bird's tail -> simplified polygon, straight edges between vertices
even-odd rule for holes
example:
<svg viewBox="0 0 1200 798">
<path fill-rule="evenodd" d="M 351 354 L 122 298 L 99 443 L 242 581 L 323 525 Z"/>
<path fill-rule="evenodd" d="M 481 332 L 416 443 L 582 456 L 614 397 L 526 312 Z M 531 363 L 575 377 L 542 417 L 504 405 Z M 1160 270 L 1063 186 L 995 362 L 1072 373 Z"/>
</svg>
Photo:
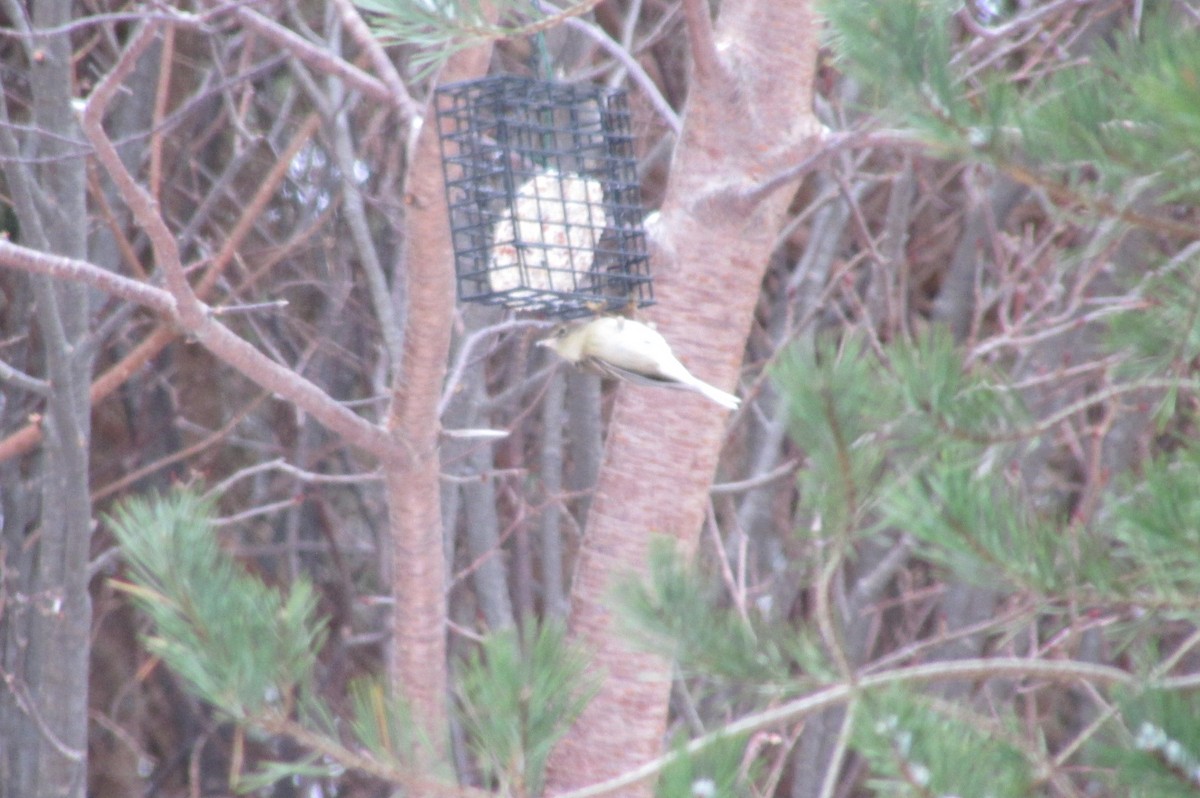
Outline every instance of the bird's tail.
<svg viewBox="0 0 1200 798">
<path fill-rule="evenodd" d="M 721 390 L 695 377 L 689 384 L 694 389 L 712 401 L 731 410 L 737 410 L 741 402 L 740 398 L 734 395 Z"/>
</svg>

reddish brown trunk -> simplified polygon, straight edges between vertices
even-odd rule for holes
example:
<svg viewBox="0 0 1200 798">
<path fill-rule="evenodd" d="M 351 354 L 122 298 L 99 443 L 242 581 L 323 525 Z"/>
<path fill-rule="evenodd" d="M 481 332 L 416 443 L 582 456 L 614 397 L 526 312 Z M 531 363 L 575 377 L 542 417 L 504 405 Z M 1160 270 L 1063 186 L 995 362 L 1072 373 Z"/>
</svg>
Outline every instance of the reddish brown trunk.
<svg viewBox="0 0 1200 798">
<path fill-rule="evenodd" d="M 455 298 L 449 228 L 436 127 L 429 110 L 414 152 L 405 194 L 408 205 L 404 259 L 406 312 L 402 359 L 396 379 L 388 430 L 395 440 L 396 461 L 385 464 L 391 535 L 391 575 L 395 605 L 390 662 L 391 685 L 411 703 L 413 715 L 438 750 L 444 748 L 447 725 L 446 620 L 446 579 L 440 507 L 440 465 L 438 439 L 441 428 L 437 410 L 450 347 Z M 490 45 L 465 51 L 450 59 L 440 78 L 445 83 L 480 76 L 485 71 L 491 51 Z"/>
<path fill-rule="evenodd" d="M 655 265 L 657 306 L 649 315 L 695 375 L 724 389 L 735 383 L 762 276 L 791 195 L 786 187 L 761 200 L 749 198 L 756 186 L 789 163 L 799 162 L 813 143 L 812 84 L 818 33 L 808 2 L 778 4 L 750 0 L 725 4 L 719 26 L 708 38 L 702 24 L 690 26 L 696 64 L 684 125 L 662 211 L 663 242 Z M 613 578 L 644 571 L 650 534 L 673 535 L 687 552 L 694 548 L 701 525 L 728 415 L 702 397 L 627 386 L 618 399 L 574 586 L 571 627 L 605 677 L 601 690 L 551 758 L 549 783 L 553 791 L 575 788 L 618 775 L 661 753 L 671 670 L 663 659 L 634 651 L 613 621 L 610 609 Z M 650 795 L 649 786 L 622 794 Z M 695 3 L 689 21 L 706 6 Z M 707 54 L 695 52 L 709 43 Z"/>
</svg>

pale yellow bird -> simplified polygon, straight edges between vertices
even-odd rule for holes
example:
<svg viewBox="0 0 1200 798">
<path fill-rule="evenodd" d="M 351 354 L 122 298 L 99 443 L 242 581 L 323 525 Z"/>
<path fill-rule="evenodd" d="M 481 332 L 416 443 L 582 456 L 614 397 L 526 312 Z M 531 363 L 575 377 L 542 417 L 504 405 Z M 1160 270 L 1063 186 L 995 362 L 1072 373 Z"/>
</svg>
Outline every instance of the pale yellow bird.
<svg viewBox="0 0 1200 798">
<path fill-rule="evenodd" d="M 538 342 L 573 364 L 595 368 L 612 376 L 628 380 L 637 384 L 696 391 L 724 408 L 737 409 L 741 400 L 737 397 L 708 384 L 692 375 L 676 357 L 664 337 L 646 324 L 617 316 L 604 316 L 586 322 L 559 326 L 551 336 Z"/>
</svg>

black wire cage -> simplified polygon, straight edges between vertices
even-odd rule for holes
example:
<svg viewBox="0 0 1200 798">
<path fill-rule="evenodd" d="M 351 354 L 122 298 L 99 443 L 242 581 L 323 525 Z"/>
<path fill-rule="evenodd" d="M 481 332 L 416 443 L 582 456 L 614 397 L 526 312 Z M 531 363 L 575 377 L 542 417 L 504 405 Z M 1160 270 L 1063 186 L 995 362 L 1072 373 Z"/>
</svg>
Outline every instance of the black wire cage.
<svg viewBox="0 0 1200 798">
<path fill-rule="evenodd" d="M 517 76 L 498 76 L 446 85 L 437 90 L 436 107 L 460 299 L 568 317 L 652 304 L 653 296 L 628 106 L 624 93 L 586 85 L 559 84 Z"/>
</svg>

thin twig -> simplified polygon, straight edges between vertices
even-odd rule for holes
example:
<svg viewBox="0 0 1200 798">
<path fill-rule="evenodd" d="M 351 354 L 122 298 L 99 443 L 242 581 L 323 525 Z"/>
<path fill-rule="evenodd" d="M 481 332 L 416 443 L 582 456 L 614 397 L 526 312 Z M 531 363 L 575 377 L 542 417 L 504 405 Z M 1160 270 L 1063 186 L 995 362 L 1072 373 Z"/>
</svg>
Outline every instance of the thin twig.
<svg viewBox="0 0 1200 798">
<path fill-rule="evenodd" d="M 703 737 L 693 740 L 685 747 L 619 776 L 581 789 L 557 794 L 552 798 L 593 798 L 614 793 L 649 780 L 677 761 L 692 756 L 718 742 L 799 721 L 830 707 L 845 704 L 861 693 L 901 685 L 998 678 L 1037 678 L 1049 681 L 1066 682 L 1080 681 L 1133 686 L 1138 681 L 1134 675 L 1116 668 L 1079 661 L 1049 661 L 1013 658 L 996 658 L 939 662 L 900 668 L 883 673 L 860 677 L 856 684 L 842 683 L 830 686 L 788 703 L 747 716 Z M 1163 679 L 1155 687 L 1170 683 L 1178 687 L 1200 681 L 1200 674 L 1171 680 Z"/>
<path fill-rule="evenodd" d="M 258 349 L 216 321 L 191 288 L 181 263 L 177 242 L 158 211 L 154 199 L 133 179 L 101 125 L 105 110 L 138 60 L 155 38 L 157 25 L 149 22 L 137 31 L 113 68 L 97 84 L 85 105 L 82 116 L 83 128 L 114 185 L 147 235 L 173 301 L 173 320 L 216 356 L 260 386 L 287 398 L 351 444 L 384 460 L 395 455 L 392 437 L 379 434 L 379 428 L 339 404 L 322 389 L 293 370 L 267 357 Z M 159 291 L 143 285 L 142 291 Z M 91 272 L 105 273 L 89 265 Z"/>
<path fill-rule="evenodd" d="M 0 359 L 0 382 L 4 382 L 23 390 L 44 397 L 50 394 L 50 382 L 34 377 L 16 368 Z"/>
<path fill-rule="evenodd" d="M 397 104 L 403 113 L 408 114 L 415 110 L 401 101 L 397 103 L 396 96 L 385 83 L 343 59 L 332 54 L 328 48 L 315 45 L 289 29 L 246 6 L 239 6 L 236 12 L 243 24 L 264 36 L 296 58 L 323 74 L 335 76 L 345 82 L 347 86 L 361 93 L 367 98 L 378 101 Z"/>
<path fill-rule="evenodd" d="M 410 122 L 420 118 L 423 110 L 421 105 L 414 100 L 408 91 L 400 74 L 376 37 L 372 33 L 351 0 L 333 0 L 347 32 L 364 52 L 388 89 L 389 98 L 397 107 L 406 121 Z"/>
<path fill-rule="evenodd" d="M 694 78 L 699 85 L 709 84 L 717 79 L 723 72 L 716 45 L 713 23 L 707 0 L 682 0 L 682 4 L 694 70 Z"/>
<path fill-rule="evenodd" d="M 511 330 L 529 328 L 544 329 L 549 326 L 546 322 L 518 319 L 510 319 L 503 322 L 474 331 L 463 340 L 459 346 L 455 361 L 448 374 L 442 394 L 437 407 L 437 417 L 443 416 L 449 404 L 457 394 L 459 383 L 466 368 L 474 354 L 474 350 L 484 340 Z"/>
<path fill-rule="evenodd" d="M 579 18 L 572 17 L 567 20 L 566 25 L 582 32 L 596 42 L 622 65 L 668 126 L 677 136 L 682 132 L 682 122 L 680 116 L 670 105 L 657 86 L 641 65 L 626 48 L 614 40 L 598 26 Z M 544 9 L 549 7 L 545 2 L 538 5 Z"/>
</svg>

